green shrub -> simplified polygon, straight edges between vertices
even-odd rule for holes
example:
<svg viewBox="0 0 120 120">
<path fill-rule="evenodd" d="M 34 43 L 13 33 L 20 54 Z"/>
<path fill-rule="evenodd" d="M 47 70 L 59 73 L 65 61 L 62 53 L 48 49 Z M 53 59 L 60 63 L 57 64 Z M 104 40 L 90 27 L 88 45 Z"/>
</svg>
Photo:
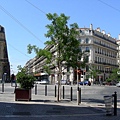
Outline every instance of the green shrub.
<svg viewBox="0 0 120 120">
<path fill-rule="evenodd" d="M 22 68 L 20 71 L 21 72 L 18 72 L 17 76 L 16 74 L 17 79 L 17 83 L 21 84 L 20 85 L 20 88 L 30 89 L 34 87 L 34 82 L 36 79 L 34 76 L 30 75 L 27 74 L 25 70 L 25 69 Z"/>
</svg>

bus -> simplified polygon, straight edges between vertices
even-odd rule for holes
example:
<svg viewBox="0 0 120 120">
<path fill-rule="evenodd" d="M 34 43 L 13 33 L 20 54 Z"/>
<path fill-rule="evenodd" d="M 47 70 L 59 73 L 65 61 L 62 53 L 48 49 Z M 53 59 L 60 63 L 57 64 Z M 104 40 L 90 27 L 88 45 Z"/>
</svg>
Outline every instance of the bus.
<svg viewBox="0 0 120 120">
<path fill-rule="evenodd" d="M 45 83 L 49 83 L 49 77 L 48 73 L 39 73 L 34 75 L 37 80 L 36 79 L 35 83 L 40 84 Z M 44 81 L 44 82 L 43 83 L 43 81 Z"/>
</svg>

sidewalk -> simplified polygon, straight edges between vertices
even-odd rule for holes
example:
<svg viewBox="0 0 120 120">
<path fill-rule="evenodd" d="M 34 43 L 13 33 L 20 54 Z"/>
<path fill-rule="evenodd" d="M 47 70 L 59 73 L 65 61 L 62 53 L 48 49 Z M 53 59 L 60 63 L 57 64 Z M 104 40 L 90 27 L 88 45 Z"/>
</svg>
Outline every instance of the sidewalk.
<svg viewBox="0 0 120 120">
<path fill-rule="evenodd" d="M 98 106 L 95 104 L 88 104 L 84 102 L 83 102 L 79 105 L 77 105 L 76 101 L 71 101 L 66 99 L 59 102 L 56 102 L 56 98 L 52 96 L 36 95 L 32 94 L 32 100 L 28 102 L 29 101 L 15 101 L 14 98 L 14 93 L 1 93 L 0 96 L 0 120 L 8 120 L 10 117 L 10 120 L 19 120 L 23 119 L 28 120 L 38 120 L 38 118 L 48 120 L 67 120 L 65 119 L 73 120 L 78 120 L 76 119 L 83 120 L 105 120 L 110 120 L 114 119 L 115 120 L 119 120 L 119 114 L 116 116 L 106 116 L 104 106 Z"/>
</svg>

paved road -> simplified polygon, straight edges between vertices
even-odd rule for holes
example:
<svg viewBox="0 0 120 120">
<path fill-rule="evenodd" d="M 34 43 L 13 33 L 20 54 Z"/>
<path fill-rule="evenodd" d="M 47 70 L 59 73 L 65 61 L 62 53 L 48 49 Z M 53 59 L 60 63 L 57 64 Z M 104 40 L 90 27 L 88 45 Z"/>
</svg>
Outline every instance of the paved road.
<svg viewBox="0 0 120 120">
<path fill-rule="evenodd" d="M 32 101 L 28 102 L 22 101 L 15 101 L 14 98 L 14 87 L 11 87 L 10 84 L 5 84 L 5 91 L 4 93 L 0 92 L 0 120 L 9 120 L 7 119 L 14 120 L 23 120 L 21 119 L 30 120 L 39 120 L 37 119 L 46 120 L 59 120 L 63 119 L 76 120 L 101 120 L 119 120 L 120 116 L 119 108 L 118 111 L 118 115 L 116 116 L 106 116 L 105 113 L 105 108 L 104 106 L 100 106 L 101 102 L 100 103 L 99 105 L 96 101 L 94 105 L 94 99 L 91 103 L 90 100 L 86 102 L 88 95 L 93 96 L 94 94 L 96 95 L 99 93 L 101 93 L 100 97 L 101 96 L 105 94 L 108 94 L 109 92 L 104 93 L 106 92 L 105 91 L 110 89 L 110 93 L 111 94 L 112 94 L 114 90 L 118 90 L 117 92 L 119 93 L 119 88 L 114 87 L 94 86 L 90 86 L 81 87 L 82 91 L 82 96 L 84 96 L 84 100 L 82 97 L 83 102 L 79 105 L 77 105 L 75 100 L 71 101 L 67 95 L 69 96 L 69 92 L 67 92 L 71 86 L 67 86 L 66 89 L 66 96 L 64 100 L 62 99 L 60 103 L 56 102 L 56 98 L 54 96 L 54 88 L 51 84 L 48 88 L 48 93 L 46 97 L 44 94 L 44 86 L 38 85 L 38 94 L 36 95 L 33 93 L 35 92 L 33 88 Z M 76 86 L 74 86 L 73 87 L 76 91 Z M 103 96 L 101 99 L 102 99 L 103 102 Z M 0 89 L 1 91 L 1 87 L 0 85 Z M 94 87 L 94 91 L 93 89 Z"/>
<path fill-rule="evenodd" d="M 100 105 L 100 104 L 104 104 L 104 100 L 103 97 L 107 95 L 111 95 L 114 94 L 115 90 L 117 93 L 118 104 L 119 106 L 120 98 L 120 88 L 115 86 L 99 86 L 93 85 L 95 86 L 80 86 L 81 90 L 81 96 L 82 102 L 86 102 L 90 103 L 93 102 L 91 103 L 96 103 Z M 76 100 L 77 98 L 77 86 L 73 86 L 66 85 L 65 87 L 64 85 L 64 90 L 65 90 L 64 94 L 64 98 L 69 99 L 71 99 L 71 87 L 72 87 L 73 95 L 72 93 L 73 97 L 72 95 L 73 100 Z M 53 85 L 49 85 L 47 88 L 47 95 L 50 96 L 54 96 L 55 94 L 55 86 Z M 38 85 L 37 90 L 38 91 L 37 94 L 40 95 L 45 95 L 45 86 L 43 85 Z M 63 98 L 63 86 L 61 86 L 61 98 Z M 34 90 L 33 88 L 33 95 L 35 91 Z"/>
</svg>

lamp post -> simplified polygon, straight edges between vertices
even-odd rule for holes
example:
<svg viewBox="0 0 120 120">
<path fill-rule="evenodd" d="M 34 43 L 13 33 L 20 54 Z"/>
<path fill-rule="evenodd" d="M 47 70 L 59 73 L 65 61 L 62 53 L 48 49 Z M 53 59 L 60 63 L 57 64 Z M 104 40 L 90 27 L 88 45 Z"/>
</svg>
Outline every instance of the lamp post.
<svg viewBox="0 0 120 120">
<path fill-rule="evenodd" d="M 2 79 L 2 92 L 4 92 L 4 85 L 6 78 L 7 73 L 4 73 Z"/>
<path fill-rule="evenodd" d="M 77 104 L 78 106 L 81 101 L 81 89 L 79 87 L 79 82 L 78 75 L 80 71 L 80 69 L 79 71 L 77 66 Z"/>
</svg>

